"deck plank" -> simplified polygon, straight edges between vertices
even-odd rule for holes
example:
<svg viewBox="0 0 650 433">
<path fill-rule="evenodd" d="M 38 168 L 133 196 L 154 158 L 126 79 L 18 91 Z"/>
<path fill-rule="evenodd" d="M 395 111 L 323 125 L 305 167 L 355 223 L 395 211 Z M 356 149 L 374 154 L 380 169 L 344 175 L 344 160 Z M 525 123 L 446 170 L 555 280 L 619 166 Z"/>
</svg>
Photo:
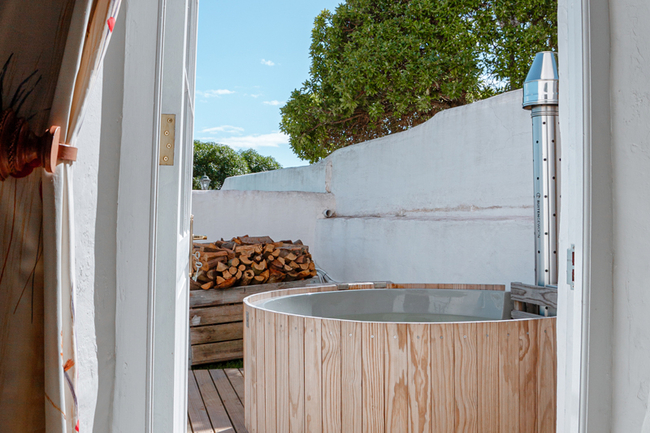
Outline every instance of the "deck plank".
<svg viewBox="0 0 650 433">
<path fill-rule="evenodd" d="M 188 413 L 193 433 L 214 433 L 207 411 L 202 398 L 193 372 L 191 370 L 188 374 Z"/>
<path fill-rule="evenodd" d="M 213 428 L 216 432 L 231 433 L 235 433 L 223 403 L 208 370 L 195 370 L 194 372 L 199 390 L 203 398 L 204 403 Z"/>
<path fill-rule="evenodd" d="M 224 370 L 242 405 L 242 408 L 245 400 L 244 389 L 245 389 L 244 382 L 244 378 L 241 369 L 234 368 L 224 369 Z"/>
<path fill-rule="evenodd" d="M 245 421 L 244 408 L 234 389 L 224 371 L 220 369 L 213 369 L 209 371 L 212 378 L 231 423 L 236 433 L 241 433 L 246 432 Z"/>
</svg>

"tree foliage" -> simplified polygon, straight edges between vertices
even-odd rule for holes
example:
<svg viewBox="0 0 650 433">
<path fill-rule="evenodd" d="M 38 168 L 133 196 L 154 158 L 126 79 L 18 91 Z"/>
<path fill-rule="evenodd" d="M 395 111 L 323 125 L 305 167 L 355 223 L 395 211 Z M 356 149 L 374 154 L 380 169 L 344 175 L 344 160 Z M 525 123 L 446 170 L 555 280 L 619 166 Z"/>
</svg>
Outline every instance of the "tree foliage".
<svg viewBox="0 0 650 433">
<path fill-rule="evenodd" d="M 220 189 L 227 177 L 235 176 L 278 169 L 283 167 L 272 157 L 261 155 L 253 149 L 243 150 L 238 152 L 226 145 L 215 143 L 208 143 L 194 140 L 194 149 L 193 189 L 201 189 L 199 181 L 203 175 L 207 175 L 211 180 L 210 189 Z"/>
<path fill-rule="evenodd" d="M 239 152 L 240 156 L 245 160 L 248 166 L 251 173 L 263 172 L 283 168 L 273 157 L 269 156 L 263 156 L 253 149 L 249 149 L 247 150 L 243 150 Z"/>
<path fill-rule="evenodd" d="M 300 158 L 314 162 L 341 147 L 407 129 L 425 121 L 439 111 L 521 86 L 534 52 L 541 50 L 555 49 L 556 43 L 556 0 L 349 0 L 337 7 L 335 14 L 325 9 L 316 18 L 312 33 L 310 77 L 301 88 L 293 91 L 282 111 L 281 130 L 289 135 L 291 147 Z"/>
</svg>

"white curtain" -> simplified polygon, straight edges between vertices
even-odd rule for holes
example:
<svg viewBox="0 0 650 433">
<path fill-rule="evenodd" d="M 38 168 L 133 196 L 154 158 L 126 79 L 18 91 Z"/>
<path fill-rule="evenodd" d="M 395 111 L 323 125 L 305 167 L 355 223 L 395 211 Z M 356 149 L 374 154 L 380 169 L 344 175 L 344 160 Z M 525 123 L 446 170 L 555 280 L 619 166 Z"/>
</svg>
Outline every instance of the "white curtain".
<svg viewBox="0 0 650 433">
<path fill-rule="evenodd" d="M 0 185 L 2 265 L 0 276 L 0 431 L 64 433 L 80 431 L 80 413 L 75 388 L 77 380 L 75 328 L 75 293 L 74 216 L 72 164 L 66 163 L 58 166 L 54 176 L 39 170 L 24 179 L 8 179 Z M 29 119 L 31 130 L 41 133 L 51 125 L 61 126 L 65 143 L 81 148 L 79 159 L 83 159 L 83 143 L 75 142 L 83 117 L 86 95 L 101 64 L 119 8 L 120 0 L 53 0 L 46 2 L 26 2 L 22 0 L 4 0 L 0 5 L 0 59 L 1 109 L 13 108 L 19 116 Z"/>
</svg>

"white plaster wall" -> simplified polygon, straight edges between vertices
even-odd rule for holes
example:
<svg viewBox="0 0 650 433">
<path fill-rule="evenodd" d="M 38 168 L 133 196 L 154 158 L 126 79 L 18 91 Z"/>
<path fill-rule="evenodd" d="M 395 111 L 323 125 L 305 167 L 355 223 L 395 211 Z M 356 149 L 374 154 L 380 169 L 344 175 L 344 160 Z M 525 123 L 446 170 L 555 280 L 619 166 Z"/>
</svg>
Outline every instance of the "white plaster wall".
<svg viewBox="0 0 650 433">
<path fill-rule="evenodd" d="M 251 236 L 269 236 L 276 241 L 289 239 L 294 241 L 300 239 L 306 245 L 311 246 L 315 245 L 317 221 L 324 218 L 323 211 L 335 208 L 335 201 L 332 194 L 322 193 L 296 192 L 232 191 L 220 191 L 193 191 L 192 200 L 192 212 L 194 216 L 194 234 L 207 235 L 209 240 L 227 239 L 247 234 Z"/>
<path fill-rule="evenodd" d="M 409 211 L 442 213 L 447 212 L 479 212 L 488 209 L 505 215 L 514 213 L 520 214 L 522 209 L 530 209 L 524 213 L 532 215 L 532 147 L 530 112 L 521 109 L 522 91 L 515 91 L 466 106 L 441 112 L 427 122 L 408 131 L 341 149 L 330 156 L 332 167 L 331 190 L 337 197 L 337 214 L 350 215 Z"/>
<path fill-rule="evenodd" d="M 98 393 L 98 369 L 95 318 L 95 268 L 97 258 L 95 252 L 96 218 L 98 181 L 99 147 L 101 129 L 102 73 L 100 72 L 94 86 L 88 96 L 88 110 L 77 140 L 80 156 L 73 166 L 75 214 L 75 238 L 76 260 L 75 264 L 76 292 L 76 306 L 75 327 L 77 342 L 77 363 L 79 380 L 77 386 L 81 431 L 93 432 L 94 418 Z"/>
<path fill-rule="evenodd" d="M 388 279 L 403 282 L 508 283 L 515 281 L 534 282 L 534 247 L 532 201 L 532 146 L 530 113 L 521 108 L 522 91 L 515 91 L 469 105 L 442 112 L 424 124 L 407 131 L 338 150 L 317 165 L 229 178 L 223 188 L 248 191 L 258 197 L 265 197 L 263 191 L 330 191 L 335 198 L 334 217 L 325 219 L 320 214 L 315 221 L 315 239 L 309 245 L 317 263 L 336 279 L 343 281 Z M 263 202 L 253 219 L 246 200 L 228 206 L 229 211 L 246 220 L 252 234 L 264 234 L 272 228 L 290 234 L 297 222 L 277 221 L 278 226 L 268 226 L 265 215 L 296 211 L 302 206 L 295 196 L 274 196 L 273 200 Z M 238 228 L 235 216 L 218 214 L 225 196 L 214 194 L 215 201 L 206 208 L 194 205 L 195 233 L 211 235 L 200 230 L 205 214 L 212 212 L 211 224 L 226 233 L 231 225 Z"/>
<path fill-rule="evenodd" d="M 647 310 L 650 306 L 650 70 L 650 3 L 646 0 L 616 0 L 609 3 L 611 34 L 611 115 L 614 231 L 613 310 L 613 432 L 639 432 L 645 419 L 644 432 L 650 432 L 650 315 Z"/>
<path fill-rule="evenodd" d="M 248 190 L 271 191 L 300 191 L 321 193 L 330 192 L 326 184 L 326 180 L 328 171 L 328 163 L 322 161 L 318 163 L 302 167 L 297 167 L 287 168 L 280 171 L 275 170 L 265 173 L 261 176 L 254 174 L 250 174 L 227 178 L 221 190 Z"/>
<path fill-rule="evenodd" d="M 441 219 L 392 216 L 377 218 L 334 218 L 318 221 L 316 241 L 312 250 L 315 261 L 336 281 L 378 281 L 387 280 L 406 283 L 468 283 L 503 284 L 509 287 L 509 283 L 515 281 L 531 281 L 534 276 L 534 265 L 529 264 L 534 259 L 531 230 L 532 223 L 529 217 L 513 218 L 445 218 Z"/>
</svg>

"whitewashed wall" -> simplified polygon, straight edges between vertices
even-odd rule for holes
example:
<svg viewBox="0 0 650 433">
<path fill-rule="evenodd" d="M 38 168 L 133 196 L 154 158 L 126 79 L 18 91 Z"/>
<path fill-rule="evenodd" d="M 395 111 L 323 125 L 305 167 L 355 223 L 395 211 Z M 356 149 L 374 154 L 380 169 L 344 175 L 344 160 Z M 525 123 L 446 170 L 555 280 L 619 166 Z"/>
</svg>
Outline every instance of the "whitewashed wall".
<svg viewBox="0 0 650 433">
<path fill-rule="evenodd" d="M 613 325 L 612 346 L 613 362 L 612 378 L 613 382 L 612 432 L 650 431 L 650 315 L 648 311 L 650 304 L 650 50 L 650 26 L 650 3 L 644 0 L 618 0 L 609 2 L 611 66 L 610 84 L 611 112 L 611 147 L 613 211 L 613 293 L 608 298 L 613 307 Z"/>
<path fill-rule="evenodd" d="M 195 216 L 194 223 L 194 234 L 208 236 L 209 240 L 229 239 L 235 236 L 247 235 L 254 236 L 268 236 L 277 241 L 290 239 L 294 241 L 300 239 L 306 245 L 315 245 L 317 223 L 324 218 L 324 211 L 335 208 L 335 201 L 332 194 L 290 191 L 285 192 L 238 191 L 193 191 L 192 211 Z"/>
<path fill-rule="evenodd" d="M 408 131 L 341 149 L 316 165 L 228 178 L 222 191 L 194 192 L 195 233 L 211 235 L 203 227 L 217 227 L 224 237 L 245 234 L 288 233 L 283 237 L 308 239 L 303 227 L 314 227 L 313 243 L 309 244 L 316 261 L 334 278 L 343 281 L 388 279 L 401 282 L 508 283 L 515 281 L 533 282 L 534 274 L 532 194 L 532 151 L 530 114 L 521 108 L 521 91 L 514 91 L 484 101 L 442 112 L 426 123 Z M 333 198 L 327 205 L 336 215 L 326 219 L 319 213 L 313 221 L 298 224 L 292 219 L 270 221 L 268 216 L 300 212 L 301 207 L 314 208 L 312 203 L 288 191 L 304 191 L 325 193 Z M 249 191 L 249 195 L 239 196 L 235 207 L 231 206 L 234 190 Z M 208 208 L 199 204 L 206 195 L 212 197 Z M 227 215 L 211 210 L 226 206 L 230 209 Z M 259 209 L 255 218 L 251 211 L 259 201 Z"/>
</svg>

